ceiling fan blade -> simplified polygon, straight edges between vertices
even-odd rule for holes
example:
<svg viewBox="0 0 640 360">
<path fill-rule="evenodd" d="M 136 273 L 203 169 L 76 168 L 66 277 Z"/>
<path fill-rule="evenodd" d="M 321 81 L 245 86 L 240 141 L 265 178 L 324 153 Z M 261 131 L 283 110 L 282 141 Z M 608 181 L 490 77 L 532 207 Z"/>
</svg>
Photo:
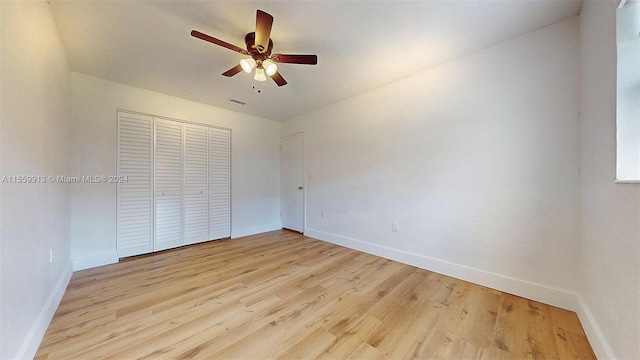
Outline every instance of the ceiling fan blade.
<svg viewBox="0 0 640 360">
<path fill-rule="evenodd" d="M 302 64 L 313 65 L 317 65 L 317 55 L 302 55 L 280 54 L 274 54 L 271 58 L 274 62 L 283 63 Z"/>
<path fill-rule="evenodd" d="M 287 81 L 282 77 L 280 73 L 276 71 L 271 77 L 278 86 L 283 86 L 287 84 Z"/>
<path fill-rule="evenodd" d="M 221 40 L 215 38 L 195 30 L 192 30 L 191 34 L 192 36 L 203 40 L 226 48 L 243 54 L 248 55 L 249 53 L 248 51 L 239 47 Z"/>
<path fill-rule="evenodd" d="M 270 35 L 271 30 L 273 21 L 273 17 L 267 13 L 257 9 L 256 21 L 255 44 L 259 52 L 262 53 L 267 50 L 269 45 Z"/>
<path fill-rule="evenodd" d="M 223 73 L 221 74 L 224 76 L 231 77 L 237 74 L 243 70 L 241 65 L 238 65 L 230 69 Z"/>
</svg>

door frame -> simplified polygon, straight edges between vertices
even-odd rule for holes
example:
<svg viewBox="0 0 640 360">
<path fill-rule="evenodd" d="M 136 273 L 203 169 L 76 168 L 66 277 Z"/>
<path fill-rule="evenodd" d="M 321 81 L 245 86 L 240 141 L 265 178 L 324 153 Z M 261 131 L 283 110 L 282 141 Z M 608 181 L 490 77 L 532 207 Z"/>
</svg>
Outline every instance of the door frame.
<svg viewBox="0 0 640 360">
<path fill-rule="evenodd" d="M 306 144 L 305 140 L 304 131 L 300 131 L 281 136 L 280 152 L 281 158 L 281 183 L 282 185 L 283 163 L 283 156 L 282 145 L 286 140 L 302 136 L 302 188 L 302 226 L 301 233 L 304 234 L 306 223 L 306 205 L 307 183 L 305 173 L 306 175 L 306 161 L 305 150 Z M 280 213 L 281 221 L 282 223 L 283 195 L 281 192 L 281 206 Z"/>
</svg>

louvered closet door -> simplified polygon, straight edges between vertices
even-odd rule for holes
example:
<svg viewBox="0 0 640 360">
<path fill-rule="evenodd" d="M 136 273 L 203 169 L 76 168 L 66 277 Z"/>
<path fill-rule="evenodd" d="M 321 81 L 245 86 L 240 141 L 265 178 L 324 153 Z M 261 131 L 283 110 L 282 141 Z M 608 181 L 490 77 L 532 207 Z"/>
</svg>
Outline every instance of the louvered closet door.
<svg viewBox="0 0 640 360">
<path fill-rule="evenodd" d="M 207 196 L 208 182 L 208 127 L 190 124 L 185 124 L 184 177 L 185 192 L 184 233 L 185 244 L 191 244 L 206 241 L 208 240 L 208 200 Z"/>
<path fill-rule="evenodd" d="M 174 121 L 155 118 L 155 230 L 154 251 L 162 250 L 179 246 L 183 244 L 182 239 L 182 165 L 183 161 L 182 156 L 183 150 L 182 123 Z"/>
<path fill-rule="evenodd" d="M 127 177 L 127 181 L 116 184 L 117 198 L 116 240 L 118 256 L 123 257 L 152 252 L 153 227 L 153 118 L 149 116 L 118 112 L 117 165 L 117 175 Z"/>
<path fill-rule="evenodd" d="M 217 239 L 230 237 L 231 228 L 230 223 L 231 218 L 230 207 L 231 185 L 230 181 L 231 171 L 230 165 L 231 163 L 231 134 L 229 129 L 209 128 L 209 239 Z"/>
</svg>

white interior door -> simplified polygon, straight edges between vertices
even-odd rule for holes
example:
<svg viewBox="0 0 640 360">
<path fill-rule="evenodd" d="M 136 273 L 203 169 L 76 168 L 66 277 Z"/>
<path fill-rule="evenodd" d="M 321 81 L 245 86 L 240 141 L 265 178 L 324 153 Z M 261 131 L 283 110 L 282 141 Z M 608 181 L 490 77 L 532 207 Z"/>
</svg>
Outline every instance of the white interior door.
<svg viewBox="0 0 640 360">
<path fill-rule="evenodd" d="M 183 245 L 182 236 L 182 209 L 183 179 L 182 175 L 183 153 L 182 123 L 163 119 L 155 119 L 155 229 L 154 252 Z"/>
<path fill-rule="evenodd" d="M 281 145 L 282 162 L 281 171 L 281 191 L 282 197 L 281 206 L 281 219 L 283 228 L 303 232 L 304 226 L 304 140 L 303 133 L 298 133 L 283 137 Z"/>
<path fill-rule="evenodd" d="M 231 232 L 231 130 L 212 127 L 209 130 L 209 212 L 209 240 L 212 240 L 230 237 Z"/>
<path fill-rule="evenodd" d="M 184 152 L 184 204 L 185 208 L 184 213 L 184 244 L 191 244 L 208 241 L 208 197 L 207 193 L 208 185 L 208 128 L 204 126 L 192 124 L 184 124 L 184 135 L 185 139 Z"/>
<path fill-rule="evenodd" d="M 126 177 L 127 181 L 117 183 L 117 249 L 119 257 L 124 257 L 152 252 L 153 225 L 153 117 L 123 112 L 118 112 L 117 167 L 118 176 Z"/>
</svg>

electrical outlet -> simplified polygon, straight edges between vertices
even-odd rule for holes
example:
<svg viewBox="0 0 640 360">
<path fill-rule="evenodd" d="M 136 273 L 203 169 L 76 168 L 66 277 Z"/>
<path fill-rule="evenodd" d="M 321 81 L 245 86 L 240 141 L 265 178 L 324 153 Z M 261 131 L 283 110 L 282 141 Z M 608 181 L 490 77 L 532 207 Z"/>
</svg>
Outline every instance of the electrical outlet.
<svg viewBox="0 0 640 360">
<path fill-rule="evenodd" d="M 391 231 L 394 232 L 398 232 L 398 230 L 399 226 L 397 222 L 392 222 L 391 227 Z"/>
<path fill-rule="evenodd" d="M 321 216 L 322 218 L 326 218 L 326 215 L 325 210 L 321 210 Z"/>
<path fill-rule="evenodd" d="M 50 248 L 49 251 L 49 263 L 51 264 L 53 263 L 54 253 L 52 248 Z"/>
</svg>

